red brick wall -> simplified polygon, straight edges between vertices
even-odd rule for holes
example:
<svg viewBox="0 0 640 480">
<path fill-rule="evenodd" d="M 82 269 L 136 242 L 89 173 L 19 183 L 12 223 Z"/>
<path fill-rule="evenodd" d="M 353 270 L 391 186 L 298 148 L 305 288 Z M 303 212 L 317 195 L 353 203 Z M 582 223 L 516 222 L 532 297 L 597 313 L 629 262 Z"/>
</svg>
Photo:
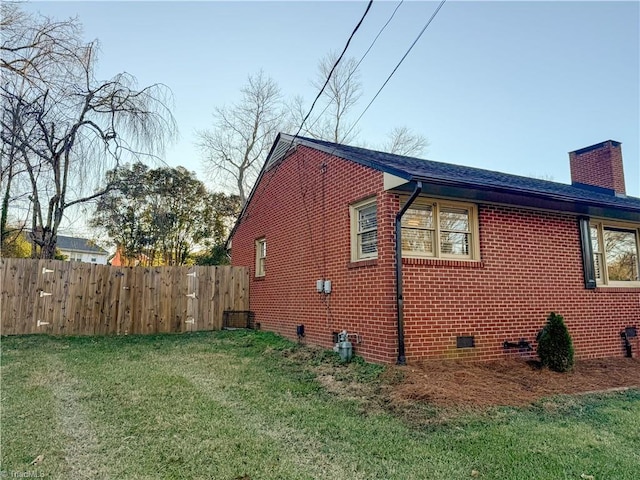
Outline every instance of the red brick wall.
<svg viewBox="0 0 640 480">
<path fill-rule="evenodd" d="M 535 347 L 536 335 L 551 311 L 562 314 L 573 338 L 577 357 L 584 358 L 624 355 L 620 332 L 625 326 L 637 325 L 640 318 L 640 288 L 632 289 L 599 288 L 592 290 L 584 289 L 579 235 L 576 217 L 508 207 L 479 205 L 481 263 L 411 260 L 405 259 L 404 272 L 406 296 L 405 319 L 409 358 L 474 356 L 483 359 L 502 358 L 505 354 L 502 344 L 506 340 L 514 343 L 523 337 Z M 456 349 L 456 336 L 474 335 L 476 347 L 471 349 Z M 514 348 L 511 354 L 520 354 Z"/>
<path fill-rule="evenodd" d="M 248 219 L 238 226 L 232 241 L 232 261 L 234 265 L 245 265 L 251 268 L 250 305 L 263 329 L 272 330 L 290 338 L 296 338 L 296 325 L 305 324 L 305 342 L 332 347 L 332 332 L 346 330 L 359 336 L 361 343 L 354 343 L 356 353 L 374 361 L 385 362 L 393 361 L 396 348 L 394 277 L 392 244 L 382 249 L 376 261 L 350 265 L 350 220 L 349 205 L 374 195 L 382 191 L 382 173 L 300 146 L 297 152 L 266 174 L 247 209 Z M 393 211 L 380 200 L 383 194 L 378 194 L 379 244 L 390 243 L 393 238 Z M 267 245 L 266 276 L 261 279 L 255 278 L 255 239 L 266 236 Z M 332 280 L 332 294 L 326 295 L 316 293 L 316 281 L 320 279 Z"/>
<path fill-rule="evenodd" d="M 574 182 L 606 188 L 622 194 L 626 193 L 621 146 L 621 143 L 610 140 L 594 146 L 596 148 L 588 147 L 574 152 L 570 152 L 570 165 L 572 182 Z"/>
<path fill-rule="evenodd" d="M 261 327 L 296 339 L 296 325 L 305 324 L 305 342 L 332 347 L 331 332 L 344 329 L 357 334 L 362 341 L 354 344 L 355 352 L 371 361 L 394 362 L 397 354 L 397 342 L 394 275 L 394 217 L 399 208 L 398 196 L 383 191 L 382 173 L 300 146 L 297 152 L 266 174 L 248 206 L 246 218 L 237 228 L 232 245 L 232 264 L 248 266 L 251 271 L 250 303 Z M 584 289 L 577 219 L 573 216 L 506 207 L 479 205 L 481 262 L 463 262 L 405 259 L 403 267 L 404 276 L 406 353 L 409 361 L 429 357 L 471 357 L 481 360 L 501 358 L 518 352 L 505 353 L 501 343 L 524 338 L 535 346 L 535 337 L 551 310 L 562 314 L 573 337 L 578 358 L 620 356 L 624 353 L 619 333 L 625 326 L 638 324 L 640 317 L 640 289 Z M 378 201 L 378 260 L 350 264 L 350 230 L 349 205 L 375 194 Z M 264 236 L 267 240 L 266 277 L 255 279 L 255 240 Z M 456 349 L 456 336 L 474 335 L 476 347 L 471 349 Z M 315 291 L 318 278 L 332 280 L 332 293 L 326 296 Z"/>
</svg>

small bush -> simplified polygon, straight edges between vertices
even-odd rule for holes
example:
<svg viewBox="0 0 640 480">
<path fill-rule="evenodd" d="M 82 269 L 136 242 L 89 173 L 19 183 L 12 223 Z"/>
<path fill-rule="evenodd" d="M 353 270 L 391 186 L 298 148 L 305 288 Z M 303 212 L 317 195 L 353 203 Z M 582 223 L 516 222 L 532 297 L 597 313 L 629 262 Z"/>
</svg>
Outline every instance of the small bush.
<svg viewBox="0 0 640 480">
<path fill-rule="evenodd" d="M 543 366 L 547 366 L 550 369 L 559 372 L 565 372 L 571 369 L 574 363 L 574 351 L 571 337 L 562 316 L 552 312 L 548 318 L 547 323 L 538 336 L 538 340 L 537 353 Z"/>
</svg>

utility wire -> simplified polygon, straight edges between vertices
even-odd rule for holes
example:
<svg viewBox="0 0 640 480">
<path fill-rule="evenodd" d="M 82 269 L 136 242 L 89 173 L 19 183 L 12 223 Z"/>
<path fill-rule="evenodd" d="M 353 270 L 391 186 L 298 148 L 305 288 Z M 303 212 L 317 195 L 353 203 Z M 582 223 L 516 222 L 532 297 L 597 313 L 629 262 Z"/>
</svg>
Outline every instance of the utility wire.
<svg viewBox="0 0 640 480">
<path fill-rule="evenodd" d="M 344 81 L 340 86 L 341 89 L 346 85 L 375 44 L 380 36 L 389 24 L 402 4 L 403 4 L 404 0 L 401 0 L 395 8 L 391 15 L 386 22 L 382 27 L 368 48 L 357 63 L 352 71 L 348 77 Z M 320 119 L 322 116 L 331 105 L 330 101 L 323 110 L 315 120 L 309 127 L 306 131 L 310 131 L 313 127 Z"/>
<path fill-rule="evenodd" d="M 431 23 L 442 7 L 445 4 L 446 0 L 442 0 L 432 15 L 408 49 L 382 85 L 375 95 L 361 114 L 349 130 L 345 135 L 346 138 L 353 129 L 367 111 L 390 80 L 400 66 L 418 41 Z"/>
<path fill-rule="evenodd" d="M 370 0 L 360 20 L 353 30 L 344 47 L 343 50 L 331 69 L 324 84 L 314 100 L 308 112 L 302 121 L 298 130 L 292 139 L 287 151 L 292 148 L 305 123 L 311 114 L 318 100 L 319 100 L 328 84 L 335 70 L 344 56 L 356 32 L 357 32 L 371 8 L 373 0 Z M 299 158 L 298 161 L 298 181 L 301 188 L 301 195 L 306 217 L 305 218 L 311 239 L 313 239 L 312 228 L 309 218 L 309 211 L 306 199 L 306 193 L 302 186 Z M 325 255 L 324 224 L 323 226 L 323 235 L 322 239 L 323 245 L 323 258 L 324 268 L 320 269 L 324 278 L 325 277 L 326 263 Z M 322 172 L 322 188 L 323 202 L 322 206 L 323 224 L 325 219 L 324 191 L 325 184 L 324 179 L 324 172 Z M 275 175 L 275 172 L 272 173 L 266 186 Z M 316 263 L 316 267 L 318 267 L 318 261 L 314 253 L 314 260 Z"/>
<path fill-rule="evenodd" d="M 347 50 L 351 41 L 367 15 L 372 5 L 373 0 L 370 0 L 361 18 L 350 35 L 341 54 L 334 64 L 322 88 L 316 97 L 310 109 L 304 118 L 296 133 L 293 137 L 286 151 L 283 153 L 283 159 L 293 147 L 296 139 L 300 133 L 305 123 L 311 114 L 316 103 L 321 96 L 329 82 L 331 77 Z M 256 190 L 252 190 L 252 192 L 241 212 L 240 217 L 242 217 L 248 213 L 248 204 Z M 275 173 L 280 165 L 278 164 L 267 181 L 267 184 L 263 187 L 263 191 L 267 188 L 271 180 L 275 175 Z M 256 181 L 259 181 L 262 175 L 262 171 L 261 174 Z"/>
<path fill-rule="evenodd" d="M 352 39 L 364 20 L 368 13 L 372 5 L 373 0 L 369 0 L 367 7 L 363 15 L 358 23 L 355 27 L 346 43 L 345 47 L 339 57 L 334 64 L 323 86 L 313 102 L 309 111 L 304 118 L 298 130 L 294 136 L 294 140 L 299 134 L 310 115 L 318 100 L 320 98 L 329 82 L 331 77 L 333 73 L 344 56 Z"/>
</svg>

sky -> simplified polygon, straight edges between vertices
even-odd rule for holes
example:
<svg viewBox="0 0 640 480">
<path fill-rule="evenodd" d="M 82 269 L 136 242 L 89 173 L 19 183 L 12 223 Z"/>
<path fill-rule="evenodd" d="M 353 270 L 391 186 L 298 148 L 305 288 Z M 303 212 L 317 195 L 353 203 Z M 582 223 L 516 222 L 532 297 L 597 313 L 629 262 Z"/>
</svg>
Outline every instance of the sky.
<svg viewBox="0 0 640 480">
<path fill-rule="evenodd" d="M 423 157 L 444 162 L 570 183 L 568 152 L 610 139 L 622 142 L 627 194 L 640 197 L 640 2 L 586 1 L 448 1 L 358 124 L 359 142 L 378 146 L 393 127 L 406 126 L 428 138 L 430 145 Z M 309 107 L 317 92 L 311 84 L 319 59 L 332 50 L 340 51 L 367 6 L 365 1 L 265 1 L 61 2 L 28 2 L 24 8 L 58 18 L 79 17 L 87 40 L 99 39 L 101 47 L 98 75 L 105 79 L 124 71 L 136 75 L 140 86 L 163 82 L 173 91 L 175 105 L 173 112 L 180 130 L 180 140 L 167 151 L 165 161 L 172 166 L 184 165 L 206 181 L 194 132 L 212 127 L 214 108 L 237 102 L 248 75 L 262 70 L 279 84 L 285 99 L 302 94 Z M 420 32 L 440 2 L 405 1 L 360 66 L 364 93 L 351 119 L 359 116 Z M 346 53 L 359 61 L 399 2 L 376 0 Z M 221 186 L 208 184 L 214 191 Z"/>
</svg>

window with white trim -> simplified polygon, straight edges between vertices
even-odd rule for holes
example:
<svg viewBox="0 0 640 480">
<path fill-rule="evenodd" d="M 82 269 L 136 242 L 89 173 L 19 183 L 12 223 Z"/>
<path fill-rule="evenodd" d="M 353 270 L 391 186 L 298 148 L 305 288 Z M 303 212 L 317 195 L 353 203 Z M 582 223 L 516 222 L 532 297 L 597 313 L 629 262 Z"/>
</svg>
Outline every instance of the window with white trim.
<svg viewBox="0 0 640 480">
<path fill-rule="evenodd" d="M 351 257 L 352 261 L 364 260 L 377 258 L 378 251 L 377 238 L 377 208 L 376 199 L 372 198 L 350 206 L 351 230 Z"/>
<path fill-rule="evenodd" d="M 640 264 L 638 252 L 640 251 L 640 228 L 628 224 L 591 220 L 590 225 L 591 241 L 593 254 L 596 285 L 635 286 L 640 285 Z"/>
<path fill-rule="evenodd" d="M 266 238 L 262 237 L 264 238 L 257 239 L 255 243 L 256 249 L 256 254 L 255 277 L 262 277 L 266 275 Z"/>
<path fill-rule="evenodd" d="M 479 258 L 477 211 L 476 206 L 472 204 L 418 198 L 404 214 L 402 218 L 402 251 L 403 257 L 423 257 L 474 260 Z"/>
</svg>

